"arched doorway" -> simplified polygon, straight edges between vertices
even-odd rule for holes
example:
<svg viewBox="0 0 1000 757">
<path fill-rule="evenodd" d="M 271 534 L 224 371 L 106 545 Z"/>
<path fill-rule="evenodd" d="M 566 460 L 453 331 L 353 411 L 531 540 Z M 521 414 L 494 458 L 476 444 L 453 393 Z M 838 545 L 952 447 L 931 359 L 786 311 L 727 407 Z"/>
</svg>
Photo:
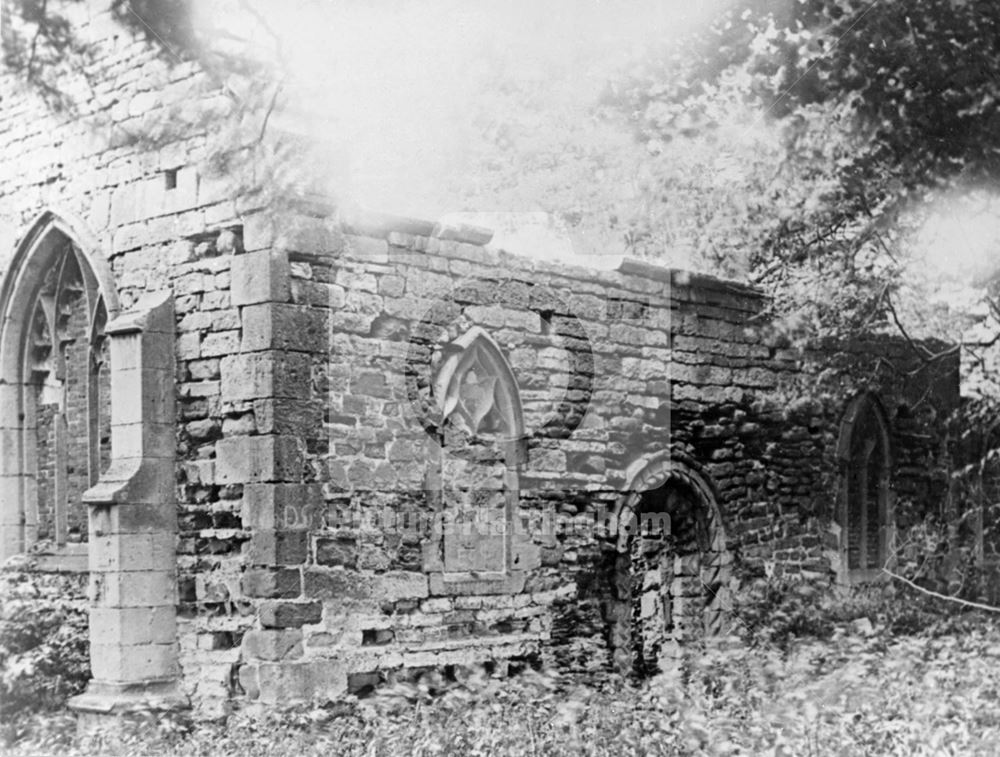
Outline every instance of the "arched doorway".
<svg viewBox="0 0 1000 757">
<path fill-rule="evenodd" d="M 615 667 L 621 672 L 647 676 L 663 669 L 684 647 L 722 633 L 725 627 L 730 559 L 714 492 L 708 481 L 692 464 L 668 457 L 644 462 L 638 473 L 634 475 L 618 509 L 616 551 L 612 581 L 612 599 L 609 605 L 609 635 Z"/>
</svg>

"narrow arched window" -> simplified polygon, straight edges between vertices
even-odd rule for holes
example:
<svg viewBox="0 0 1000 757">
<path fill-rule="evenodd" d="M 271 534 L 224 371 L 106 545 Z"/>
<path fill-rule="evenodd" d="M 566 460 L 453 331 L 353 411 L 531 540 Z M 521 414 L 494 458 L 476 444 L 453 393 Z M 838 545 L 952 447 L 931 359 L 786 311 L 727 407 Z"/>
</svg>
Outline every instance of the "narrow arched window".
<svg viewBox="0 0 1000 757">
<path fill-rule="evenodd" d="M 842 545 L 849 577 L 853 579 L 875 578 L 889 559 L 891 515 L 889 504 L 889 435 L 885 415 L 876 399 L 870 395 L 862 395 L 850 407 L 842 428 L 840 452 L 843 484 L 840 512 Z"/>
<path fill-rule="evenodd" d="M 78 249 L 67 239 L 55 264 L 47 272 L 33 304 L 32 330 L 28 333 L 25 384 L 25 419 L 33 422 L 37 453 L 35 467 L 38 496 L 38 539 L 52 539 L 58 545 L 73 541 L 86 541 L 87 529 L 86 510 L 82 503 L 83 492 L 97 482 L 102 467 L 110 458 L 109 380 L 103 328 L 108 316 L 94 277 L 81 263 Z"/>
<path fill-rule="evenodd" d="M 3 552 L 8 555 L 41 540 L 58 547 L 87 540 L 87 511 L 81 499 L 111 461 L 109 350 L 104 330 L 110 311 L 101 285 L 87 257 L 54 217 L 45 217 L 16 256 L 5 277 L 2 294 L 3 324 L 0 336 L 0 361 L 2 452 L 7 473 L 0 484 L 0 504 L 3 516 Z"/>
<path fill-rule="evenodd" d="M 491 574 L 505 572 L 511 568 L 511 521 L 517 504 L 520 454 L 523 431 L 522 409 L 516 380 L 499 347 L 482 329 L 474 328 L 446 347 L 435 383 L 435 397 L 441 410 L 440 443 L 440 496 L 444 511 L 442 549 L 443 570 L 447 573 Z"/>
</svg>

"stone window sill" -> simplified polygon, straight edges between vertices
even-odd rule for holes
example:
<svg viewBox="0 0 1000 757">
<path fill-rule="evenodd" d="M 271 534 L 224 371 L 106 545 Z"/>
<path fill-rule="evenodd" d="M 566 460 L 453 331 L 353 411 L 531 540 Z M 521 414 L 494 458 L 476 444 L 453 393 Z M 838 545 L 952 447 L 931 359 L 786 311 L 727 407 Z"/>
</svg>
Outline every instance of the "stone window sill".
<svg viewBox="0 0 1000 757">
<path fill-rule="evenodd" d="M 431 595 L 439 596 L 460 595 L 491 594 L 495 595 L 504 594 L 514 594 L 522 592 L 524 588 L 526 576 L 523 571 L 512 571 L 505 573 L 495 572 L 474 574 L 470 573 L 446 573 L 442 572 L 429 574 L 429 586 Z"/>
<path fill-rule="evenodd" d="M 43 551 L 31 552 L 24 555 L 25 560 L 30 561 L 33 570 L 50 573 L 89 573 L 88 543 L 71 543 L 56 547 L 50 548 Z"/>
</svg>

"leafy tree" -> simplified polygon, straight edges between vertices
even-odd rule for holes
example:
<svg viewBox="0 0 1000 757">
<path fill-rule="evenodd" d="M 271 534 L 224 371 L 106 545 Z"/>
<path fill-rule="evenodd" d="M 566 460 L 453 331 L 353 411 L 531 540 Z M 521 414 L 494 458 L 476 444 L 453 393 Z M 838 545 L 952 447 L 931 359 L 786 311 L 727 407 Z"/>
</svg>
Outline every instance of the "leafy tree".
<svg viewBox="0 0 1000 757">
<path fill-rule="evenodd" d="M 682 51 L 650 52 L 608 89 L 604 101 L 635 116 L 636 136 L 655 152 L 672 143 L 698 143 L 723 128 L 734 110 L 711 107 L 734 97 L 757 115 L 743 121 L 777 134 L 781 146 L 770 149 L 771 169 L 748 171 L 748 211 L 731 226 L 751 250 L 746 268 L 751 276 L 774 289 L 781 311 L 808 320 L 813 330 L 866 328 L 891 322 L 900 311 L 916 314 L 890 297 L 904 298 L 905 252 L 928 201 L 953 188 L 979 187 L 998 178 L 997 82 L 1000 71 L 1000 7 L 985 1 L 936 0 L 868 2 L 860 0 L 795 0 L 780 3 L 744 0 L 733 3 L 715 25 L 688 40 Z M 659 170 L 656 182 L 664 196 L 671 196 L 678 180 L 670 170 Z M 649 234 L 659 223 L 653 215 L 646 224 Z M 756 153 L 738 156 L 745 168 Z"/>
</svg>

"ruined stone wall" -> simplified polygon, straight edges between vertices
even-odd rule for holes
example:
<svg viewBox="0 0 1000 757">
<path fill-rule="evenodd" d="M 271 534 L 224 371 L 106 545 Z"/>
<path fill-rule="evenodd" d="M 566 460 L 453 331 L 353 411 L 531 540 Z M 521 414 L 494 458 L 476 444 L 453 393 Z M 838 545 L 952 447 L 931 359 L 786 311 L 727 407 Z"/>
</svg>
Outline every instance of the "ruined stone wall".
<svg viewBox="0 0 1000 757">
<path fill-rule="evenodd" d="M 923 368 L 906 343 L 888 338 L 796 349 L 769 335 L 762 296 L 745 286 L 629 262 L 613 273 L 538 264 L 472 242 L 439 237 L 431 224 L 355 222 L 301 216 L 271 224 L 261 217 L 246 226 L 246 254 L 234 258 L 234 296 L 241 304 L 240 353 L 220 359 L 222 402 L 227 421 L 215 446 L 214 476 L 221 498 L 240 491 L 245 564 L 219 594 L 241 597 L 243 634 L 237 675 L 242 693 L 266 701 L 361 690 L 401 669 L 552 656 L 583 664 L 564 648 L 591 633 L 600 647 L 608 626 L 609 549 L 599 525 L 614 518 L 635 463 L 667 453 L 691 462 L 716 491 L 728 570 L 831 582 L 842 569 L 835 512 L 843 467 L 836 453 L 846 406 L 863 389 L 876 395 L 890 418 L 894 501 L 900 523 L 943 505 L 947 459 L 941 425 L 957 398 L 957 367 L 951 363 Z M 513 371 L 523 407 L 523 455 L 517 468 L 517 514 L 507 567 L 498 572 L 486 561 L 459 576 L 442 567 L 449 547 L 433 529 L 449 497 L 436 481 L 451 455 L 435 415 L 434 378 L 463 333 L 489 333 Z M 494 549 L 482 538 L 483 555 Z"/>
</svg>

